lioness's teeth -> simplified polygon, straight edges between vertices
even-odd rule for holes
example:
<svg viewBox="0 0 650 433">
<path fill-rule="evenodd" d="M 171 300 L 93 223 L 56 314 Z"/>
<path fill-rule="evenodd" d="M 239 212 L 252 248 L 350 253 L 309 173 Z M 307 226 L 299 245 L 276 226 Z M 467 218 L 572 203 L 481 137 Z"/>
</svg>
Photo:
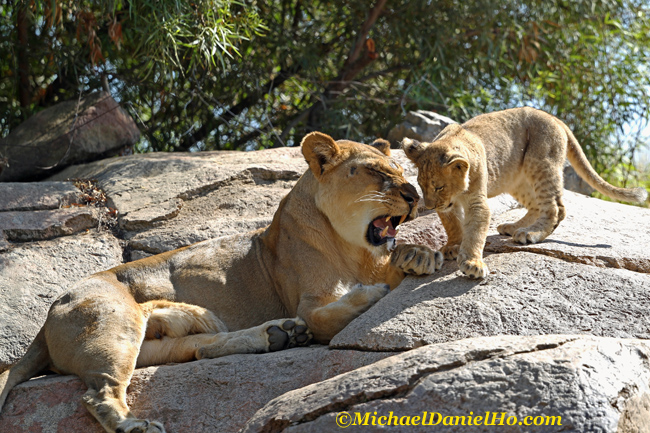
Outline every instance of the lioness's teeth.
<svg viewBox="0 0 650 433">
<path fill-rule="evenodd" d="M 387 246 L 389 251 L 393 251 L 396 247 L 395 239 L 393 238 L 389 238 L 387 242 Z"/>
<path fill-rule="evenodd" d="M 387 225 L 381 233 L 381 236 L 384 237 L 385 237 L 389 229 L 389 225 L 388 227 Z"/>
<path fill-rule="evenodd" d="M 388 222 L 389 221 L 391 217 L 389 216 L 387 216 L 385 220 L 385 222 Z"/>
<path fill-rule="evenodd" d="M 399 224 L 402 224 L 406 218 L 408 216 L 405 214 L 403 215 L 402 215 L 400 219 Z"/>
</svg>

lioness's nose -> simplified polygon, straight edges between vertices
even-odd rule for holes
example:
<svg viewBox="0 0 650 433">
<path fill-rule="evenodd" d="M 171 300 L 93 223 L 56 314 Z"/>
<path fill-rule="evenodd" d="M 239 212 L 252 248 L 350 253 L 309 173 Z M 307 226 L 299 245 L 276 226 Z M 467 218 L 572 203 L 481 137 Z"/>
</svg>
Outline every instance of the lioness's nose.
<svg viewBox="0 0 650 433">
<path fill-rule="evenodd" d="M 405 200 L 410 206 L 414 206 L 418 202 L 420 197 L 419 196 L 415 188 L 411 184 L 407 184 L 405 185 L 404 186 L 404 190 L 400 192 L 402 196 Z"/>
</svg>

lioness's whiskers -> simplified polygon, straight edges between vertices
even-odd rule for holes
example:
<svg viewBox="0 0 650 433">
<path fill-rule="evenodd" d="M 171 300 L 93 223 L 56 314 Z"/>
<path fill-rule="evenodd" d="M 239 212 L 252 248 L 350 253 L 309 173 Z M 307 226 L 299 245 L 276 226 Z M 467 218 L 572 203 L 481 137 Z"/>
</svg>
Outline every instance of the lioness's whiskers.
<svg viewBox="0 0 650 433">
<path fill-rule="evenodd" d="M 355 202 L 368 202 L 372 201 L 382 203 L 389 203 L 389 200 L 386 199 L 386 195 L 385 193 L 377 192 L 373 192 L 364 195 L 358 198 Z"/>
</svg>

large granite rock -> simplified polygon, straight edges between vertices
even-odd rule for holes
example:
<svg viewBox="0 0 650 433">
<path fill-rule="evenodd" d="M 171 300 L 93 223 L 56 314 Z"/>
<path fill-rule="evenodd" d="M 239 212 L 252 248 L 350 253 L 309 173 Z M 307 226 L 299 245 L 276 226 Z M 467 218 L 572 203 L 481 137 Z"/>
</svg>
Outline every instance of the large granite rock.
<svg viewBox="0 0 650 433">
<path fill-rule="evenodd" d="M 332 401 L 347 401 L 345 384 L 333 391 L 326 379 L 347 371 L 359 386 L 388 384 L 385 405 L 375 410 L 414 413 L 424 410 L 463 415 L 470 411 L 511 411 L 518 416 L 541 415 L 546 403 L 571 421 L 566 431 L 631 431 L 650 410 L 650 400 L 643 394 L 648 378 L 634 354 L 648 353 L 641 342 L 624 338 L 648 339 L 650 330 L 647 312 L 650 302 L 648 219 L 649 210 L 566 194 L 567 218 L 545 243 L 522 247 L 495 233 L 496 224 L 516 219 L 523 212 L 509 196 L 490 199 L 493 221 L 485 253 L 492 273 L 480 283 L 461 277 L 456 264 L 448 261 L 436 276 L 409 279 L 335 337 L 331 345 L 258 356 L 249 355 L 137 370 L 127 398 L 137 415 L 163 419 L 170 431 L 235 431 L 270 400 L 292 390 L 325 388 Z M 98 217 L 77 234 L 54 230 L 55 223 L 37 230 L 14 228 L 0 234 L 0 371 L 21 356 L 43 321 L 50 303 L 73 281 L 120 263 L 206 239 L 266 226 L 280 201 L 307 167 L 298 148 L 287 148 L 248 153 L 214 152 L 191 154 L 153 154 L 114 158 L 68 168 L 54 177 L 54 183 L 0 184 L 0 220 L 46 222 L 42 215 L 70 213 L 87 208 Z M 0 431 L 102 431 L 78 401 L 85 389 L 76 377 L 56 377 L 31 381 L 15 388 L 0 416 Z M 311 401 L 305 397 L 303 413 L 293 402 L 275 416 L 266 409 L 250 420 L 249 432 L 309 429 L 333 430 L 329 424 L 338 403 L 312 411 Z M 422 216 L 400 228 L 399 241 L 423 243 L 439 249 L 447 239 L 436 214 L 422 209 Z M 394 365 L 429 384 L 425 387 L 403 387 L 394 370 L 374 367 L 377 375 L 368 383 L 367 370 L 354 370 L 398 352 L 412 349 L 426 359 L 406 367 L 398 353 Z M 93 192 L 107 201 L 85 207 L 89 192 L 77 190 L 67 179 L 96 180 Z M 407 179 L 416 184 L 416 171 L 400 150 L 393 150 L 394 158 L 403 165 Z M 372 394 L 354 394 L 350 408 L 360 408 L 365 397 L 370 405 L 382 403 Z M 119 225 L 108 231 L 104 223 L 108 212 L 118 217 Z M 555 333 L 584 335 L 571 337 L 543 336 Z M 593 382 L 575 381 L 593 372 Z M 619 354 L 609 355 L 614 344 L 622 348 Z M 614 402 L 609 409 L 599 405 L 601 400 Z M 631 383 L 622 372 L 639 378 Z M 459 339 L 486 336 L 465 343 Z M 576 410 L 564 411 L 572 400 Z M 586 385 L 584 396 L 575 391 Z M 531 405 L 518 404 L 528 398 Z"/>
<path fill-rule="evenodd" d="M 576 333 L 625 338 L 650 338 L 650 275 L 621 269 L 607 269 L 569 262 L 541 255 L 523 252 L 489 255 L 485 260 L 491 272 L 483 281 L 471 280 L 462 276 L 455 262 L 446 262 L 439 274 L 418 278 L 410 277 L 367 312 L 352 322 L 331 341 L 330 346 L 337 348 L 353 348 L 359 350 L 407 350 L 428 344 L 451 341 L 462 338 L 505 334 L 518 335 L 534 335 Z"/>
<path fill-rule="evenodd" d="M 285 394 L 271 401 L 248 421 L 242 432 L 336 432 L 343 424 L 348 432 L 383 432 L 389 430 L 415 432 L 495 432 L 647 432 L 650 425 L 649 403 L 650 399 L 650 345 L 647 341 L 575 336 L 549 336 L 527 337 L 502 336 L 471 339 L 432 345 L 394 356 L 351 372 Z M 369 414 L 367 425 L 358 425 L 357 413 L 362 418 Z M 423 414 L 427 422 L 436 426 L 421 425 Z M 379 426 L 388 423 L 392 414 L 392 426 Z M 404 425 L 408 420 L 402 417 L 411 417 L 411 425 Z M 539 417 L 555 417 L 547 420 Z"/>
<path fill-rule="evenodd" d="M 108 93 L 101 92 L 88 95 L 79 101 L 75 100 L 66 101 L 37 113 L 12 131 L 7 137 L 0 139 L 0 153 L 7 157 L 7 164 L 0 172 L 0 181 L 9 182 L 41 179 L 71 164 L 95 160 L 134 144 L 139 140 L 140 133 L 133 120 Z"/>
</svg>

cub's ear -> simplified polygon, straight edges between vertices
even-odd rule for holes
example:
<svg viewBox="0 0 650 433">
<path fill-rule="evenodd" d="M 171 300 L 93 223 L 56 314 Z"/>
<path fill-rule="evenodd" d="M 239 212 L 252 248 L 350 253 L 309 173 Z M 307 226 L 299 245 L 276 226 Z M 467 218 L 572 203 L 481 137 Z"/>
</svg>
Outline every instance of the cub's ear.
<svg viewBox="0 0 650 433">
<path fill-rule="evenodd" d="M 387 156 L 391 156 L 390 148 L 390 144 L 387 140 L 381 139 L 377 139 L 371 144 L 370 145 L 383 153 Z"/>
<path fill-rule="evenodd" d="M 417 161 L 423 153 L 425 148 L 424 144 L 416 140 L 408 138 L 404 138 L 401 143 L 401 146 L 404 151 L 406 155 L 412 162 L 417 163 Z"/>
<path fill-rule="evenodd" d="M 455 155 L 450 157 L 448 161 L 445 165 L 446 167 L 450 167 L 452 171 L 460 174 L 465 177 L 468 172 L 469 168 L 469 161 L 464 157 L 459 155 Z"/>
<path fill-rule="evenodd" d="M 314 176 L 319 179 L 324 172 L 336 164 L 337 160 L 341 153 L 339 146 L 336 143 L 329 135 L 318 132 L 312 132 L 305 136 L 301 142 L 302 152 Z"/>
</svg>

